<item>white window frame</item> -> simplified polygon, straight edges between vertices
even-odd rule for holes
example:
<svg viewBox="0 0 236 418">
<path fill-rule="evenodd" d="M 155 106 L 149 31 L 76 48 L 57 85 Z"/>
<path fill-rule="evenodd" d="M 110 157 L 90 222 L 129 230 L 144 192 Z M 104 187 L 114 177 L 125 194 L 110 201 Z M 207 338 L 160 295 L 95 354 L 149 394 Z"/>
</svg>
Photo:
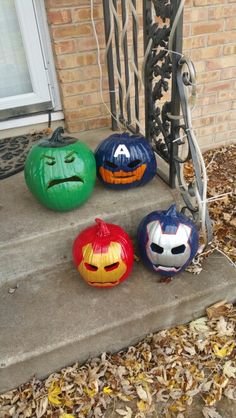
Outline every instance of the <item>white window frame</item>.
<svg viewBox="0 0 236 418">
<path fill-rule="evenodd" d="M 29 115 L 33 113 L 51 110 L 62 110 L 53 59 L 53 55 L 51 47 L 44 2 L 43 0 L 14 0 L 27 61 L 33 92 L 4 98 L 0 98 L 0 120 L 5 120 L 11 117 L 23 115 Z"/>
</svg>

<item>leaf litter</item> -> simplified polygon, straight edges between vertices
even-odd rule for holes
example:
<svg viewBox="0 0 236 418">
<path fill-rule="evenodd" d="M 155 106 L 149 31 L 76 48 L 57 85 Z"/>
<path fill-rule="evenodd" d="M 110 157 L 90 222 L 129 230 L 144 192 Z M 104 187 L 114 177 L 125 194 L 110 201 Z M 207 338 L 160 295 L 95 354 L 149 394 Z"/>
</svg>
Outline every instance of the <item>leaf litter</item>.
<svg viewBox="0 0 236 418">
<path fill-rule="evenodd" d="M 187 417 L 195 398 L 200 396 L 202 400 L 202 416 L 208 418 L 221 418 L 220 413 L 217 409 L 217 404 L 224 396 L 232 401 L 236 401 L 236 351 L 235 342 L 236 308 L 232 304 L 221 301 L 208 308 L 204 317 L 195 320 L 187 324 L 164 330 L 148 336 L 135 346 L 131 346 L 126 350 L 112 355 L 104 353 L 98 358 L 94 358 L 84 365 L 75 364 L 49 376 L 46 380 L 42 381 L 35 378 L 23 385 L 0 396 L 0 418 L 16 417 L 21 418 L 30 417 L 73 418 L 108 417 L 141 418 L 146 417 L 183 418 Z M 160 415 L 155 415 L 157 405 Z"/>
<path fill-rule="evenodd" d="M 218 199 L 208 202 L 209 214 L 213 224 L 213 232 L 214 238 L 211 247 L 197 257 L 195 261 L 187 270 L 198 275 L 202 269 L 201 265 L 204 258 L 208 257 L 215 249 L 225 254 L 235 265 L 236 261 L 236 174 L 236 144 L 227 146 L 205 152 L 203 156 L 205 161 L 207 171 L 208 183 L 208 191 L 207 198 L 219 197 Z M 194 180 L 194 173 L 191 160 L 184 165 L 184 176 L 188 184 Z"/>
<path fill-rule="evenodd" d="M 195 320 L 186 325 L 160 331 L 147 337 L 137 345 L 113 355 L 104 353 L 98 358 L 93 359 L 84 365 L 75 364 L 51 375 L 44 381 L 34 378 L 29 382 L 0 396 L 0 418 L 50 417 L 55 418 L 96 418 L 105 417 L 142 418 L 146 417 L 181 418 L 187 417 L 192 405 L 200 397 L 202 401 L 202 418 L 224 418 L 217 409 L 218 402 L 224 397 L 232 402 L 236 401 L 236 334 L 235 330 L 236 318 L 236 307 L 225 301 L 221 301 L 206 309 L 206 316 Z M 236 172 L 235 168 L 236 146 L 233 145 L 205 153 L 205 158 L 209 180 L 208 198 L 227 192 L 232 193 L 222 199 L 209 204 L 210 215 L 214 223 L 214 240 L 212 248 L 206 251 L 195 264 L 196 271 L 201 270 L 202 259 L 210 254 L 215 248 L 219 248 L 234 262 L 236 261 L 235 244 L 236 237 L 235 196 Z M 185 168 L 185 175 L 190 181 L 193 172 L 189 162 Z"/>
</svg>

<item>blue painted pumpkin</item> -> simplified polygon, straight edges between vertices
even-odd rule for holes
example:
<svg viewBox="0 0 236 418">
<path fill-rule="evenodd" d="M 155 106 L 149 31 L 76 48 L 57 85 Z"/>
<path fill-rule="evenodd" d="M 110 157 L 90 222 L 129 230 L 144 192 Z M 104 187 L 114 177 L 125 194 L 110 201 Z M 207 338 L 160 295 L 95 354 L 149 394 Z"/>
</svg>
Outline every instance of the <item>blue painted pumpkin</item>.
<svg viewBox="0 0 236 418">
<path fill-rule="evenodd" d="M 194 223 L 184 215 L 176 211 L 176 206 L 172 205 L 168 210 L 162 211 L 155 211 L 147 215 L 141 222 L 138 229 L 138 243 L 141 257 L 147 267 L 164 276 L 173 276 L 183 271 L 189 264 L 196 254 L 198 249 L 198 230 Z"/>
<path fill-rule="evenodd" d="M 105 139 L 97 148 L 95 152 L 95 156 L 97 165 L 97 174 L 100 181 L 108 187 L 116 189 L 126 189 L 143 185 L 150 181 L 156 175 L 156 161 L 154 152 L 148 142 L 144 137 L 136 135 L 129 135 L 127 132 L 122 134 L 114 134 Z"/>
</svg>

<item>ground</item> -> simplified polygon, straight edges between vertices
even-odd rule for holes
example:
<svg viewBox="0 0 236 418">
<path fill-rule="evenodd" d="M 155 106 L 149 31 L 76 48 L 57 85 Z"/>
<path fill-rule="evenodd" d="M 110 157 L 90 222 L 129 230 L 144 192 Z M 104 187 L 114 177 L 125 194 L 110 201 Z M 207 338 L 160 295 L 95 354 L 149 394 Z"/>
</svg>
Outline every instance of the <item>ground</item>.
<svg viewBox="0 0 236 418">
<path fill-rule="evenodd" d="M 194 321 L 189 324 L 158 332 L 148 336 L 135 347 L 130 347 L 125 351 L 111 355 L 103 353 L 100 358 L 91 360 L 83 366 L 76 364 L 51 375 L 44 381 L 34 379 L 18 388 L 0 396 L 0 418 L 17 417 L 51 417 L 72 418 L 99 417 L 110 418 L 114 417 L 137 418 L 149 417 L 164 418 L 236 418 L 236 348 L 235 339 L 236 307 L 223 301 L 208 308 L 205 316 Z M 214 222 L 214 241 L 212 245 L 227 255 L 232 262 L 236 262 L 235 245 L 236 228 L 235 217 L 235 182 L 236 172 L 235 168 L 236 146 L 229 147 L 208 152 L 205 156 L 208 170 L 209 183 L 208 196 L 227 194 L 210 203 L 210 214 Z M 191 164 L 185 170 L 191 179 Z"/>
</svg>

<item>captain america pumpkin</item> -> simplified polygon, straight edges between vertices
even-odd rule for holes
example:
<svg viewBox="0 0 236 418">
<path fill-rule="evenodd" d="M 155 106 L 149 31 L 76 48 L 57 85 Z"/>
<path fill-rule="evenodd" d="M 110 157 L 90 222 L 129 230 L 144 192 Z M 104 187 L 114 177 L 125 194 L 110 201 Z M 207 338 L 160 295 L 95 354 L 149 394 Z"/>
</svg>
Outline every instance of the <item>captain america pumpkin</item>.
<svg viewBox="0 0 236 418">
<path fill-rule="evenodd" d="M 133 187 L 145 185 L 148 182 L 155 176 L 157 169 L 155 155 L 147 140 L 143 137 L 138 135 L 131 135 L 127 133 L 121 134 L 114 134 L 105 139 L 97 148 L 95 152 L 95 155 L 97 167 L 97 175 L 100 181 L 109 188 L 118 189 L 128 189 Z"/>
<path fill-rule="evenodd" d="M 91 286 L 101 288 L 110 288 L 116 286 L 127 278 L 131 271 L 133 266 L 134 254 L 132 242 L 127 233 L 120 227 L 114 224 L 108 224 L 100 219 L 95 219 L 96 224 L 87 228 L 78 235 L 73 244 L 73 256 L 74 262 L 82 278 Z"/>
<path fill-rule="evenodd" d="M 141 258 L 148 267 L 161 275 L 171 277 L 185 270 L 195 256 L 198 250 L 198 231 L 196 226 L 191 220 L 181 213 L 177 212 L 175 205 L 172 205 L 167 211 L 155 211 L 147 215 L 141 222 L 138 229 L 138 242 Z"/>
</svg>

